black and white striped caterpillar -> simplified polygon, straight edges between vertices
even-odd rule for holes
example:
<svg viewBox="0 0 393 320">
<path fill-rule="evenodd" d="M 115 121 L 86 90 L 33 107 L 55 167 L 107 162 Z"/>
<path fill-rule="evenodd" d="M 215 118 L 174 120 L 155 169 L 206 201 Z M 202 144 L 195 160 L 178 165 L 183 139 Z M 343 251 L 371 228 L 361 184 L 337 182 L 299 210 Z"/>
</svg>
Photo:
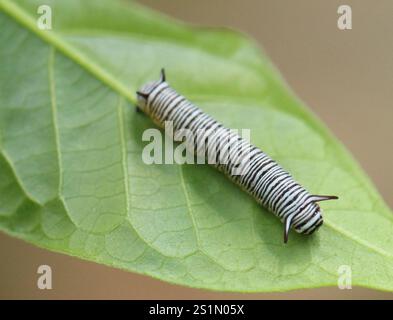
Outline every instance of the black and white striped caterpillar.
<svg viewBox="0 0 393 320">
<path fill-rule="evenodd" d="M 228 129 L 180 95 L 166 82 L 164 69 L 161 70 L 161 79 L 143 85 L 137 93 L 138 103 L 138 109 L 144 111 L 158 126 L 163 127 L 166 121 L 171 121 L 174 130 L 188 129 L 199 139 L 205 139 L 205 137 L 199 137 L 197 131 L 203 129 L 212 131 L 209 142 L 218 145 L 217 156 L 227 151 L 230 160 L 224 163 L 217 162 L 213 165 L 225 173 L 233 181 L 243 188 L 256 199 L 258 203 L 267 208 L 284 223 L 284 242 L 288 242 L 288 234 L 291 227 L 300 234 L 311 234 L 323 224 L 321 210 L 317 202 L 332 199 L 339 199 L 335 196 L 312 195 L 299 184 L 273 160 L 261 150 Z M 233 174 L 234 167 L 244 162 L 247 156 L 248 164 L 241 175 Z M 194 147 L 192 152 L 198 156 L 198 150 Z"/>
</svg>

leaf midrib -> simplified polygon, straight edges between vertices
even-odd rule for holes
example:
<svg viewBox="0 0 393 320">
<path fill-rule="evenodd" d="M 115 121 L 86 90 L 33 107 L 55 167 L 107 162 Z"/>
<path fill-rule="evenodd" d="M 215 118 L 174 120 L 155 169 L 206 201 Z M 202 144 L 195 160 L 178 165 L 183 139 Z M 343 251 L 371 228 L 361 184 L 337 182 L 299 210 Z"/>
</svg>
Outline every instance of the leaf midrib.
<svg viewBox="0 0 393 320">
<path fill-rule="evenodd" d="M 131 102 L 135 104 L 136 102 L 135 90 L 126 86 L 119 81 L 108 72 L 95 63 L 90 61 L 82 52 L 62 39 L 57 33 L 51 30 L 41 30 L 37 27 L 33 18 L 17 5 L 7 0 L 0 0 L 0 7 L 9 15 L 28 29 L 33 32 L 46 42 L 50 44 L 60 51 L 69 58 L 92 74 L 115 91 L 127 98 Z"/>
</svg>

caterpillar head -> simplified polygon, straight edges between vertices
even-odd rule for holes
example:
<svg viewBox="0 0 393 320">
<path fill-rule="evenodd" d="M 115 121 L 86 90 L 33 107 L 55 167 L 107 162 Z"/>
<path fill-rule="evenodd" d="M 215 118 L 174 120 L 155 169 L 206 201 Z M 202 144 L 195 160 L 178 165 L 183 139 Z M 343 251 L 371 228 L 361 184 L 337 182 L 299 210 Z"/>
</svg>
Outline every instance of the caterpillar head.
<svg viewBox="0 0 393 320">
<path fill-rule="evenodd" d="M 137 94 L 138 107 L 144 111 L 147 105 L 148 98 L 151 93 L 157 86 L 166 81 L 165 70 L 161 68 L 160 79 L 158 80 L 149 82 L 145 84 L 136 92 Z"/>
<path fill-rule="evenodd" d="M 328 200 L 337 199 L 339 198 L 336 196 L 330 196 L 312 195 L 306 205 L 301 207 L 296 215 L 290 215 L 285 219 L 284 224 L 284 243 L 287 243 L 290 228 L 293 227 L 295 231 L 299 233 L 306 234 L 311 234 L 317 230 L 323 223 L 323 219 L 322 214 L 320 207 L 316 202 Z"/>
</svg>

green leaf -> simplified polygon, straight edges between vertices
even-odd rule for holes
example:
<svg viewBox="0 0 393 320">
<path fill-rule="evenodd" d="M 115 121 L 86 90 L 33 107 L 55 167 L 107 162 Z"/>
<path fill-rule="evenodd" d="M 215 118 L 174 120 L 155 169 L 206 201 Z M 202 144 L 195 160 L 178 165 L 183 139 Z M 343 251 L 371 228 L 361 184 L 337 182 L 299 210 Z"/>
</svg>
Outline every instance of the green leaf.
<svg viewBox="0 0 393 320">
<path fill-rule="evenodd" d="M 39 30 L 36 25 L 37 8 L 43 1 L 0 1 L 0 206 L 0 229 L 9 234 L 46 248 L 188 286 L 231 291 L 272 291 L 332 285 L 337 285 L 339 267 L 346 264 L 352 268 L 352 284 L 393 291 L 393 216 L 371 183 L 346 150 L 288 89 L 266 57 L 262 55 L 247 38 L 231 31 L 195 28 L 171 20 L 132 3 L 121 1 L 88 0 L 46 1 L 53 13 L 53 31 Z M 315 235 L 308 237 L 292 233 L 288 245 L 282 244 L 282 223 L 212 167 L 201 165 L 144 165 L 141 159 L 143 130 L 155 126 L 146 116 L 134 112 L 135 90 L 146 81 L 157 78 L 160 67 L 166 67 L 167 76 L 173 87 L 228 126 L 234 128 L 250 128 L 252 141 L 277 160 L 313 193 L 339 195 L 340 201 L 323 204 L 325 224 Z"/>
</svg>

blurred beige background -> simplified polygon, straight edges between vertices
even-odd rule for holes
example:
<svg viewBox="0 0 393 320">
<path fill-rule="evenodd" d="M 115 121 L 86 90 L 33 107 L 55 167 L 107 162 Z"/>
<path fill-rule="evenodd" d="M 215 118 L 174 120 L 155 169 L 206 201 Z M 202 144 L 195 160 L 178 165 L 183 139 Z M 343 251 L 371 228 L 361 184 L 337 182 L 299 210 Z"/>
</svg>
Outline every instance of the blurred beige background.
<svg viewBox="0 0 393 320">
<path fill-rule="evenodd" d="M 211 26 L 227 26 L 245 31 L 256 39 L 268 54 L 296 93 L 330 128 L 335 134 L 351 151 L 372 179 L 390 207 L 393 207 L 393 169 L 392 130 L 393 108 L 393 0 L 369 0 L 338 1 L 332 0 L 209 0 L 144 0 L 140 2 L 167 14 L 192 23 Z M 266 298 L 279 299 L 283 298 L 296 299 L 336 298 L 341 299 L 393 299 L 393 293 L 382 292 L 361 288 L 346 290 L 331 288 L 292 291 L 288 293 L 258 294 L 237 294 L 213 292 L 176 286 L 146 277 L 79 260 L 75 258 L 49 252 L 0 234 L 0 298 L 29 298 L 38 299 L 49 298 L 170 299 L 262 299 Z M 53 291 L 37 290 L 37 266 L 48 263 L 53 269 Z M 340 4 L 351 5 L 353 13 L 353 31 L 340 31 L 337 27 L 337 9 Z"/>
</svg>

